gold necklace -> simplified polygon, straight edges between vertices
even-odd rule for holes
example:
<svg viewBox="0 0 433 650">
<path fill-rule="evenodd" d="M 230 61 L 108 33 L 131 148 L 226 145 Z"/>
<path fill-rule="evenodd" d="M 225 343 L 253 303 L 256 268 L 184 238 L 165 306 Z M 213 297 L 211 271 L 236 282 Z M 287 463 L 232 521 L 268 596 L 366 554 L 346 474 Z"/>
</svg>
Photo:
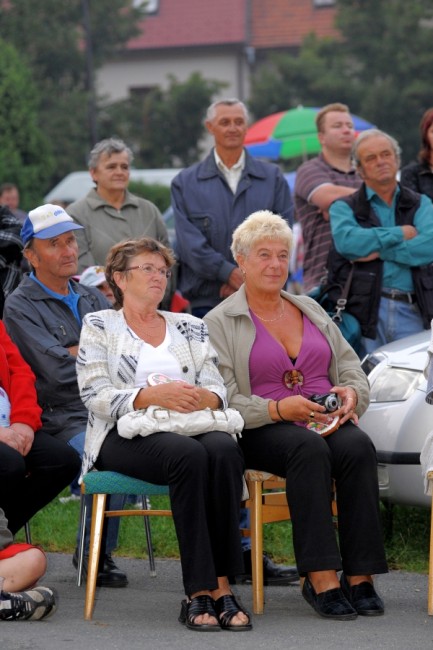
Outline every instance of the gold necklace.
<svg viewBox="0 0 433 650">
<path fill-rule="evenodd" d="M 278 320 L 280 320 L 284 314 L 284 301 L 281 297 L 281 312 L 276 318 L 270 319 L 265 319 L 261 317 L 255 312 L 253 313 L 263 322 L 269 322 L 267 323 L 275 322 Z"/>
</svg>

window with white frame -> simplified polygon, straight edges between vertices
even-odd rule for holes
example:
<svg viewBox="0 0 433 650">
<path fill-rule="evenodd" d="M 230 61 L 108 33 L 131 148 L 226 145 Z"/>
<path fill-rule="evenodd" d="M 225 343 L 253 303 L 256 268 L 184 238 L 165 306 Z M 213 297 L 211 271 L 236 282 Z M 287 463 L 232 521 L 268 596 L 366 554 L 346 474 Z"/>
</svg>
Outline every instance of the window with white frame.
<svg viewBox="0 0 433 650">
<path fill-rule="evenodd" d="M 321 7 L 328 7 L 333 6 L 336 4 L 336 0 L 313 0 L 313 6 L 318 8 Z"/>
<path fill-rule="evenodd" d="M 159 9 L 159 0 L 133 0 L 133 6 L 142 10 L 146 14 L 152 14 L 156 13 Z"/>
</svg>

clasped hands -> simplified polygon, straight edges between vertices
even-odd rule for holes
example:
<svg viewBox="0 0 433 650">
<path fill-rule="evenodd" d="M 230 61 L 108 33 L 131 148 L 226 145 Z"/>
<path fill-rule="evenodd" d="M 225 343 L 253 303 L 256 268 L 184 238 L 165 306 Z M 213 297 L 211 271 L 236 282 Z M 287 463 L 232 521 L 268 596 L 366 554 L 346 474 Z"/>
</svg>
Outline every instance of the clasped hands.
<svg viewBox="0 0 433 650">
<path fill-rule="evenodd" d="M 8 427 L 0 426 L 0 441 L 19 452 L 22 456 L 26 456 L 30 450 L 32 446 L 34 438 L 34 430 L 29 426 L 22 423 L 15 423 Z"/>
<path fill-rule="evenodd" d="M 141 409 L 146 408 L 151 405 L 155 405 L 182 413 L 188 413 L 206 408 L 217 409 L 222 405 L 219 396 L 205 388 L 195 386 L 180 380 L 178 381 L 173 381 L 144 388 L 139 392 L 134 402 L 134 409 Z"/>
</svg>

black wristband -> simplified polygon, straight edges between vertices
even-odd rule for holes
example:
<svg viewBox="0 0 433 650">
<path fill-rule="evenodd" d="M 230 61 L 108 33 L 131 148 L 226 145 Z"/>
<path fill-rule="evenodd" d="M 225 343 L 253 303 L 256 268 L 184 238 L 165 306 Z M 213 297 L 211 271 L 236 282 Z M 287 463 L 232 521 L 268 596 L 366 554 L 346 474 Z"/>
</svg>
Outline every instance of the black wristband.
<svg viewBox="0 0 433 650">
<path fill-rule="evenodd" d="M 279 408 L 279 402 L 280 400 L 275 401 L 276 409 L 278 415 L 280 419 L 280 421 L 284 422 L 288 422 L 281 414 Z"/>
</svg>

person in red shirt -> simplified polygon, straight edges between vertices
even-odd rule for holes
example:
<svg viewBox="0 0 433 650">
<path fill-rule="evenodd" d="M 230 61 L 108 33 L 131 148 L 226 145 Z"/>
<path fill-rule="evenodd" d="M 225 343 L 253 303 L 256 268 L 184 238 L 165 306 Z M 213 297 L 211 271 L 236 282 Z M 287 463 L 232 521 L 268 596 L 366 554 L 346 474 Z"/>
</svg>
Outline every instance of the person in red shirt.
<svg viewBox="0 0 433 650">
<path fill-rule="evenodd" d="M 27 620 L 40 620 L 45 619 L 56 611 L 57 594 L 52 588 L 41 586 L 36 586 L 37 581 L 42 577 L 45 572 L 47 563 L 45 555 L 41 548 L 24 543 L 14 543 L 12 534 L 8 527 L 8 522 L 1 507 L 0 510 L 0 620 L 10 621 Z"/>
<path fill-rule="evenodd" d="M 37 512 L 58 495 L 73 479 L 79 472 L 81 461 L 77 452 L 66 443 L 40 431 L 42 411 L 37 402 L 34 374 L 7 333 L 3 324 L 0 320 L 0 505 L 8 521 L 8 528 L 13 535 Z"/>
</svg>

